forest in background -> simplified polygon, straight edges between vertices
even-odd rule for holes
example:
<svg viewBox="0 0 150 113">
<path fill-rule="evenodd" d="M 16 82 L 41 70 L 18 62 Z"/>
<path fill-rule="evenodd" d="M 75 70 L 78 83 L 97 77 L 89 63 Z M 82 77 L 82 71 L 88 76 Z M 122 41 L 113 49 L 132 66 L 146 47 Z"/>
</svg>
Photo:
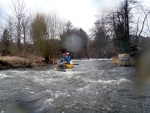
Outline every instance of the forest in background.
<svg viewBox="0 0 150 113">
<path fill-rule="evenodd" d="M 110 58 L 120 53 L 128 53 L 132 56 L 136 55 L 137 51 L 140 49 L 148 48 L 150 44 L 150 24 L 149 22 L 150 18 L 149 13 L 150 15 L 150 9 L 149 9 L 142 5 L 142 3 L 136 0 L 125 0 L 120 3 L 116 8 L 108 11 L 102 11 L 97 14 L 96 20 L 93 25 L 90 31 L 90 34 L 88 34 L 81 28 L 74 27 L 71 22 L 61 19 L 55 12 L 51 12 L 47 14 L 41 12 L 33 13 L 27 8 L 23 0 L 14 0 L 11 5 L 11 9 L 13 14 L 7 16 L 5 25 L 4 23 L 0 25 L 0 49 L 1 55 L 20 56 L 26 57 L 27 56 L 40 56 L 44 58 L 47 63 L 52 59 L 56 58 L 60 58 L 62 53 L 60 52 L 63 50 L 70 52 L 72 58 Z"/>
</svg>

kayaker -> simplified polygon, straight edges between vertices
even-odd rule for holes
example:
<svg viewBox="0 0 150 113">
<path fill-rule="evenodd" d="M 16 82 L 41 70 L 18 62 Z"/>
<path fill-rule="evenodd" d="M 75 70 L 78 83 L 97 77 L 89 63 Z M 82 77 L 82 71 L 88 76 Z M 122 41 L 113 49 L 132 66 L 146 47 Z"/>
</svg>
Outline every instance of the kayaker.
<svg viewBox="0 0 150 113">
<path fill-rule="evenodd" d="M 66 56 L 63 52 L 62 58 L 59 60 L 58 65 L 58 69 L 63 69 L 64 71 L 65 67 L 63 61 L 65 61 L 65 56 Z"/>
<path fill-rule="evenodd" d="M 59 68 L 65 69 L 64 62 L 64 61 L 68 64 L 70 64 L 70 62 L 68 58 L 64 52 L 62 55 L 62 57 L 59 61 Z"/>
<path fill-rule="evenodd" d="M 70 58 L 66 55 L 68 54 L 65 54 L 64 58 L 64 62 L 65 60 L 67 64 L 70 65 Z"/>
<path fill-rule="evenodd" d="M 70 62 L 71 58 L 69 54 L 69 52 L 66 53 L 68 61 Z"/>
<path fill-rule="evenodd" d="M 61 57 L 60 62 L 66 61 L 68 63 L 66 64 L 70 64 L 69 60 L 66 54 L 64 53 L 63 52 L 62 59 Z"/>
</svg>

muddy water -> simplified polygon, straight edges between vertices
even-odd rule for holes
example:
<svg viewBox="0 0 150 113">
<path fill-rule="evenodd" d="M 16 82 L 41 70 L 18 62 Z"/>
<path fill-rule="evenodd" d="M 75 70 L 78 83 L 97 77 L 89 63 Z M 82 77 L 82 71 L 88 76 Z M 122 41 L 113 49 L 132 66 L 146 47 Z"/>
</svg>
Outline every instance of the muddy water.
<svg viewBox="0 0 150 113">
<path fill-rule="evenodd" d="M 112 64 L 110 60 L 100 60 L 102 59 L 96 60 L 91 59 L 89 60 L 77 60 L 73 62 L 80 64 L 75 66 L 73 69 L 68 70 L 65 72 L 56 71 L 54 65 L 29 69 L 17 69 L 0 71 L 0 112 L 3 113 L 150 113 L 150 95 L 149 90 L 139 91 L 136 87 L 134 82 L 135 78 L 135 69 L 132 67 L 120 67 Z"/>
</svg>

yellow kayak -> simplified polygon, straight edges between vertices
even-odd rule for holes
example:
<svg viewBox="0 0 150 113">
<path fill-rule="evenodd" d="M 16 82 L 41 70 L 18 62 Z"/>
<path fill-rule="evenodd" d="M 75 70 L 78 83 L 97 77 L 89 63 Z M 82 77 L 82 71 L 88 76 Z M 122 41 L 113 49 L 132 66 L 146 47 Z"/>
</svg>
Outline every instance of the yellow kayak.
<svg viewBox="0 0 150 113">
<path fill-rule="evenodd" d="M 74 67 L 74 62 L 72 61 L 70 61 L 70 65 L 65 62 L 64 61 L 64 65 L 66 69 L 70 69 Z M 58 62 L 56 65 L 56 69 L 58 69 Z"/>
<path fill-rule="evenodd" d="M 74 67 L 74 62 L 72 61 L 70 61 L 70 65 L 65 63 L 64 66 L 65 64 L 66 69 L 70 69 Z"/>
</svg>

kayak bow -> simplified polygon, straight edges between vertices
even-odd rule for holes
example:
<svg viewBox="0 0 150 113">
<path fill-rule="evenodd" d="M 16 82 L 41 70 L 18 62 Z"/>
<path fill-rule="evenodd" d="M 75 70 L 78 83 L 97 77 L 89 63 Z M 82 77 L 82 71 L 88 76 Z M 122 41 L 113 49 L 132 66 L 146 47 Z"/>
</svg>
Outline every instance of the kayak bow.
<svg viewBox="0 0 150 113">
<path fill-rule="evenodd" d="M 70 65 L 66 63 L 64 64 L 66 68 L 66 69 L 70 69 L 74 67 L 74 62 L 72 61 L 70 61 Z"/>
</svg>

